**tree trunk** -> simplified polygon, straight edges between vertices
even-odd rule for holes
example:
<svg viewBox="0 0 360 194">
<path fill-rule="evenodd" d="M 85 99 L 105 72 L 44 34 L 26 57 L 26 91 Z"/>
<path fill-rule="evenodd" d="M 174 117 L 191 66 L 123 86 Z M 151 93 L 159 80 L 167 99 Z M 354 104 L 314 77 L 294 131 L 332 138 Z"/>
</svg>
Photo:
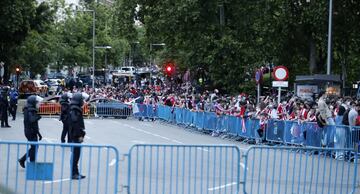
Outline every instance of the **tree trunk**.
<svg viewBox="0 0 360 194">
<path fill-rule="evenodd" d="M 316 72 L 317 68 L 316 59 L 316 45 L 315 41 L 312 36 L 311 34 L 309 42 L 310 49 L 309 64 L 310 75 L 311 74 L 317 73 Z"/>
</svg>

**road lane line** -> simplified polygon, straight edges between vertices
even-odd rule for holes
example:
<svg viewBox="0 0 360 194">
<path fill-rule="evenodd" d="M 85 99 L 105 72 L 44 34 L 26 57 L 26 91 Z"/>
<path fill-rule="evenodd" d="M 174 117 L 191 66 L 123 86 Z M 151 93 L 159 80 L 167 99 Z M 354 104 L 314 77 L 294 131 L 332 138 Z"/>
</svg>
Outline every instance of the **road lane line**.
<svg viewBox="0 0 360 194">
<path fill-rule="evenodd" d="M 172 142 L 179 144 L 185 144 L 183 142 L 179 141 L 173 139 Z"/>
<path fill-rule="evenodd" d="M 114 166 L 116 163 L 116 159 L 112 159 L 110 163 L 109 162 L 109 166 Z"/>
<path fill-rule="evenodd" d="M 229 183 L 225 185 L 217 186 L 219 187 L 208 188 L 208 191 L 213 191 L 225 188 L 226 187 L 232 186 L 238 184 L 235 182 L 231 182 L 233 183 Z"/>
<path fill-rule="evenodd" d="M 146 142 L 138 140 L 132 140 L 131 142 L 135 144 L 145 144 Z"/>
<path fill-rule="evenodd" d="M 42 139 L 48 143 L 54 143 L 58 140 L 57 139 L 51 138 L 45 138 L 45 137 Z"/>
<path fill-rule="evenodd" d="M 64 179 L 60 179 L 52 181 L 44 181 L 44 184 L 58 183 L 61 182 L 70 181 L 70 179 L 68 178 Z"/>
</svg>

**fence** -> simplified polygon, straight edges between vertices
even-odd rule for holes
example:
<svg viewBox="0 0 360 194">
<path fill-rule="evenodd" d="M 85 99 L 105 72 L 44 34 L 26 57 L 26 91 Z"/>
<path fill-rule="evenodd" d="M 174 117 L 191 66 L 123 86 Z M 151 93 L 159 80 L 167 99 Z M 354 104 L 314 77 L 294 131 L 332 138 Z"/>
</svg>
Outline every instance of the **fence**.
<svg viewBox="0 0 360 194">
<path fill-rule="evenodd" d="M 265 139 L 270 142 L 275 142 L 290 145 L 302 145 L 314 147 L 323 147 L 350 148 L 359 149 L 360 135 L 360 127 L 338 126 L 327 126 L 321 129 L 316 123 L 306 122 L 301 123 L 294 121 L 269 120 L 266 125 L 264 138 L 259 135 L 259 131 L 261 127 L 259 119 L 248 119 L 227 115 L 217 115 L 212 112 L 196 112 L 186 109 L 159 105 L 157 113 L 159 118 L 166 121 L 182 125 L 194 127 L 198 129 L 219 132 L 248 139 L 258 140 L 261 139 Z"/>
<path fill-rule="evenodd" d="M 284 194 L 315 193 L 340 194 L 338 193 L 354 194 L 358 186 L 357 175 L 360 173 L 356 163 L 357 159 L 356 157 L 353 164 L 350 160 L 334 160 L 332 157 L 339 153 L 349 152 L 352 150 L 340 149 L 322 149 L 308 148 L 278 147 L 262 147 L 256 146 L 247 150 L 246 155 L 246 165 L 247 171 L 245 171 L 245 184 L 243 188 L 243 193 L 256 193 L 267 194 L 280 193 Z"/>
<path fill-rule="evenodd" d="M 110 193 L 117 193 L 118 179 L 118 168 L 119 155 L 118 151 L 115 147 L 103 145 L 92 145 L 80 144 L 81 148 L 81 156 L 79 162 L 80 173 L 87 175 L 86 179 L 80 180 L 71 180 L 71 173 L 72 151 L 75 146 L 79 146 L 79 144 L 49 144 L 34 142 L 4 142 L 0 141 L 0 193 L 45 193 L 49 194 L 56 193 L 99 193 L 103 194 Z M 31 155 L 26 151 L 33 146 L 36 148 L 36 162 L 26 162 L 24 170 L 20 167 L 17 160 L 24 154 Z"/>
<path fill-rule="evenodd" d="M 58 103 L 47 102 L 45 103 L 41 103 L 39 107 L 38 114 L 43 115 L 51 115 L 49 116 L 56 115 L 60 115 L 61 111 L 61 105 Z M 83 115 L 86 116 L 90 116 L 93 111 L 90 109 L 92 109 L 91 105 L 87 104 L 86 104 L 82 107 L 83 111 Z"/>
<path fill-rule="evenodd" d="M 134 145 L 129 152 L 129 161 L 128 182 L 129 188 L 128 193 L 135 194 L 143 193 L 150 194 L 160 194 L 185 193 L 189 194 L 196 193 L 238 193 L 242 182 L 239 175 L 242 173 L 240 160 L 241 156 L 239 148 L 235 146 L 215 145 L 138 145 Z"/>
<path fill-rule="evenodd" d="M 355 150 L 358 145 L 360 140 L 360 127 L 355 127 L 342 125 L 328 126 L 321 128 L 315 123 L 307 122 L 301 123 L 294 121 L 270 120 L 267 125 L 266 136 L 267 141 L 296 145 L 305 145 L 313 147 L 323 147 L 321 146 L 340 148 L 355 148 Z"/>
<path fill-rule="evenodd" d="M 0 193 L 113 193 L 121 193 L 118 186 L 119 182 L 118 177 L 124 177 L 125 188 L 129 194 L 158 194 L 185 193 L 189 194 L 202 193 L 242 193 L 246 194 L 299 193 L 319 193 L 326 194 L 341 193 L 352 194 L 356 193 L 360 183 L 357 177 L 360 173 L 356 163 L 358 159 L 356 153 L 354 159 L 346 158 L 342 160 L 333 160 L 334 155 L 351 153 L 353 149 L 335 149 L 253 146 L 243 152 L 236 146 L 228 145 L 157 145 L 153 144 L 135 145 L 129 149 L 127 155 L 127 165 L 119 165 L 119 152 L 115 147 L 104 145 L 66 144 L 49 144 L 33 142 L 0 142 L 0 174 Z M 82 151 L 79 165 L 80 173 L 87 175 L 86 179 L 78 180 L 71 180 L 71 153 L 74 146 L 80 146 Z M 27 162 L 25 171 L 18 164 L 17 159 L 34 145 L 37 149 L 36 162 Z M 119 167 L 125 168 L 123 176 L 119 173 Z"/>
<path fill-rule="evenodd" d="M 128 105 L 120 103 L 96 103 L 94 107 L 94 115 L 98 117 L 109 117 L 120 118 L 124 118 L 124 119 L 130 116 L 132 116 L 132 109 L 131 105 Z"/>
</svg>

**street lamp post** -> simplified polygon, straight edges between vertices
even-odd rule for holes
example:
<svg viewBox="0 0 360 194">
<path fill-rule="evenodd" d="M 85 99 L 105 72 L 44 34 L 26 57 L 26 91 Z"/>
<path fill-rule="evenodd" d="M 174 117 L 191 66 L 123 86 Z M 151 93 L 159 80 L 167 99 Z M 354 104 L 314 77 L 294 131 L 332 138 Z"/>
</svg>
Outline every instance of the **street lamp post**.
<svg viewBox="0 0 360 194">
<path fill-rule="evenodd" d="M 92 69 L 93 67 L 92 72 L 92 88 L 95 88 L 95 10 L 78 10 L 76 11 L 87 12 L 92 12 L 93 21 L 92 30 Z"/>
<path fill-rule="evenodd" d="M 137 44 L 141 43 L 137 41 L 137 42 L 130 43 L 130 50 L 129 57 L 130 63 L 129 61 L 129 66 L 132 66 L 133 62 L 133 55 L 134 55 L 132 51 L 132 44 Z"/>
<path fill-rule="evenodd" d="M 105 67 L 103 68 L 104 74 L 104 83 L 106 86 L 106 75 L 105 71 L 107 67 L 107 54 L 106 50 L 109 49 L 113 48 L 110 46 L 96 46 L 95 49 L 105 49 Z"/>
<path fill-rule="evenodd" d="M 152 56 L 151 51 L 152 53 L 152 47 L 155 46 L 164 46 L 167 44 L 163 43 L 150 43 L 150 59 L 149 62 L 151 67 L 152 61 Z"/>
<path fill-rule="evenodd" d="M 152 62 L 152 52 L 151 54 L 152 50 L 152 47 L 155 46 L 164 46 L 167 44 L 163 43 L 150 43 L 150 49 L 149 54 L 150 58 L 149 60 L 150 74 L 150 81 L 151 83 L 152 75 L 152 68 L 151 70 Z"/>
<path fill-rule="evenodd" d="M 331 62 L 332 52 L 331 54 L 332 48 L 332 20 L 333 4 L 333 0 L 329 0 L 329 13 L 328 30 L 328 41 L 327 58 L 327 75 L 330 75 L 331 73 Z"/>
</svg>

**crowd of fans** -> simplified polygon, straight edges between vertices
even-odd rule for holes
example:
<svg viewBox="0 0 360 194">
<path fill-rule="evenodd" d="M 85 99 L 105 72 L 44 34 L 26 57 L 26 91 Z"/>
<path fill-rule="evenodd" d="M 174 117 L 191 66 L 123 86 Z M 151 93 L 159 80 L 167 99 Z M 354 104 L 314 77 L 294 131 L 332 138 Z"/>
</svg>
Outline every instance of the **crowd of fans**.
<svg viewBox="0 0 360 194">
<path fill-rule="evenodd" d="M 81 89 L 73 88 L 72 92 L 84 91 L 90 95 L 90 99 L 97 98 L 106 98 L 125 103 L 133 102 L 143 104 L 162 104 L 173 107 L 185 108 L 194 111 L 199 111 L 214 112 L 218 115 L 231 115 L 244 118 L 253 118 L 260 119 L 262 125 L 266 124 L 268 119 L 287 120 L 302 122 L 318 122 L 319 125 L 341 125 L 360 126 L 360 102 L 350 97 L 329 96 L 321 92 L 314 97 L 315 101 L 304 100 L 290 93 L 282 98 L 281 103 L 278 104 L 276 96 L 267 96 L 261 99 L 260 103 L 256 103 L 255 97 L 242 93 L 236 96 L 220 94 L 218 88 L 212 91 L 196 92 L 196 89 L 185 84 L 173 88 L 164 85 L 161 81 L 156 82 L 152 85 L 145 81 L 143 81 L 138 84 L 126 84 L 115 87 L 110 86 L 94 89 L 87 86 Z"/>
</svg>

